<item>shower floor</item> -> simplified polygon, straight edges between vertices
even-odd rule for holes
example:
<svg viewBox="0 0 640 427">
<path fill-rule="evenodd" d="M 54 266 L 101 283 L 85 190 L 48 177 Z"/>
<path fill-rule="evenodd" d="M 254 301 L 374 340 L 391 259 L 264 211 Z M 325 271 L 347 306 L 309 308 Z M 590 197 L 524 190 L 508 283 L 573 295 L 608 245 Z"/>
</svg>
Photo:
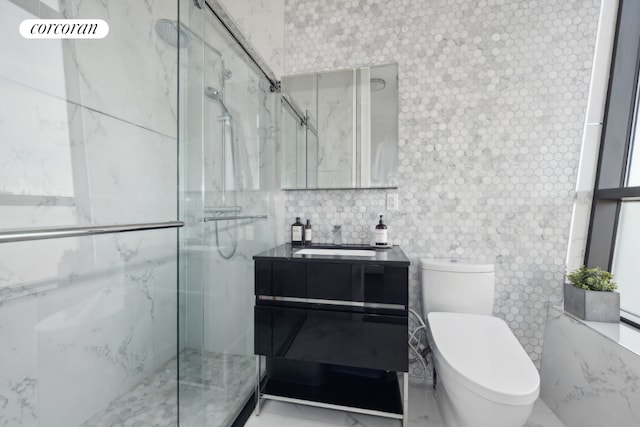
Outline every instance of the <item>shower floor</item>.
<svg viewBox="0 0 640 427">
<path fill-rule="evenodd" d="M 146 378 L 139 384 L 110 403 L 108 407 L 84 423 L 83 427 L 103 427 L 124 426 L 128 427 L 177 426 L 178 400 L 177 388 L 179 383 L 180 405 L 180 426 L 197 427 L 226 427 L 230 425 L 243 407 L 255 384 L 255 356 L 246 356 L 185 350 L 180 353 L 180 382 L 176 381 L 177 362 L 175 358 L 168 362 L 165 366 Z"/>
</svg>

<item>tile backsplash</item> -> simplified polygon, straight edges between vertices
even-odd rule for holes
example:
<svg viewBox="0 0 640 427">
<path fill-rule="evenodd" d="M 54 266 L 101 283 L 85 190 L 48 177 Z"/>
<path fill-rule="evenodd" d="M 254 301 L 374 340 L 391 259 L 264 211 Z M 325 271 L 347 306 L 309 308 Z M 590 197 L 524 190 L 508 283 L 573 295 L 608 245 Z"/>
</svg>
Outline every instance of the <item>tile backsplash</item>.
<svg viewBox="0 0 640 427">
<path fill-rule="evenodd" d="M 419 307 L 419 257 L 453 257 L 470 258 L 496 263 L 496 287 L 495 314 L 506 320 L 536 364 L 540 361 L 547 301 L 556 304 L 560 301 L 571 215 L 599 10 L 598 0 L 511 2 L 496 0 L 415 1 L 404 0 L 386 1 L 286 0 L 285 5 L 285 75 L 396 62 L 399 66 L 399 167 L 398 190 L 287 191 L 285 230 L 296 216 L 312 219 L 316 241 L 330 241 L 330 230 L 333 224 L 342 224 L 344 240 L 351 243 L 369 243 L 379 213 L 385 213 L 391 242 L 399 244 L 411 259 L 411 305 Z M 399 211 L 385 212 L 386 192 L 399 192 Z"/>
</svg>

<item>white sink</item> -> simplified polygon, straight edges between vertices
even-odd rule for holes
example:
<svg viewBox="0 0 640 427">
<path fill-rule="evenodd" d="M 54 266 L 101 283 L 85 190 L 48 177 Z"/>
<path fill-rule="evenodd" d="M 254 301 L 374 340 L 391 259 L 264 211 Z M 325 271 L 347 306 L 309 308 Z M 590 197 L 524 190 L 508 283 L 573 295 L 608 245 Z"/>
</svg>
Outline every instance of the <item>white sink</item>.
<svg viewBox="0 0 640 427">
<path fill-rule="evenodd" d="M 343 249 L 302 249 L 295 252 L 294 255 L 313 255 L 336 256 L 347 256 L 368 257 L 372 257 L 376 255 L 376 251 L 372 250 Z"/>
</svg>

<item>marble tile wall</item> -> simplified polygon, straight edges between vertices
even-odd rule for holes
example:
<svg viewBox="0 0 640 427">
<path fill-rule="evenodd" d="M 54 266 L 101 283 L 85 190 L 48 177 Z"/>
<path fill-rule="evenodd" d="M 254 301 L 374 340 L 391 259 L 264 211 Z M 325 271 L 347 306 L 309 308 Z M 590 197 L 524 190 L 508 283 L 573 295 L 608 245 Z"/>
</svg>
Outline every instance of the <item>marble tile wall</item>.
<svg viewBox="0 0 640 427">
<path fill-rule="evenodd" d="M 636 403 L 640 400 L 640 390 L 637 385 L 640 380 L 640 355 L 633 352 L 581 322 L 564 313 L 561 308 L 550 307 L 547 322 L 541 368 L 541 397 L 567 427 L 626 426 L 635 426 L 640 424 L 640 409 Z"/>
<path fill-rule="evenodd" d="M 80 71 L 77 76 L 77 94 L 68 93 L 67 98 L 82 105 L 114 116 L 139 126 L 174 137 L 177 131 L 177 120 L 176 49 L 163 42 L 153 27 L 157 19 L 168 19 L 173 20 L 177 18 L 177 5 L 175 1 L 127 2 L 117 6 L 106 6 L 101 2 L 90 0 L 65 0 L 60 3 L 63 17 L 95 16 L 106 20 L 110 26 L 110 35 L 100 42 L 100 48 L 96 48 L 96 42 L 89 40 L 64 44 L 73 52 L 65 59 L 72 62 L 71 67 Z"/>
<path fill-rule="evenodd" d="M 278 78 L 283 75 L 284 65 L 284 0 L 220 0 L 221 5 L 226 9 L 246 38 L 267 63 Z"/>
<path fill-rule="evenodd" d="M 472 258 L 496 264 L 495 314 L 505 319 L 537 365 L 542 351 L 546 302 L 560 302 L 571 216 L 600 5 L 598 0 L 507 2 L 502 0 L 410 1 L 285 0 L 285 75 L 390 63 L 399 63 L 399 211 L 385 212 L 384 200 L 388 191 L 287 191 L 285 231 L 297 216 L 311 219 L 320 241 L 329 241 L 331 224 L 342 224 L 347 242 L 369 242 L 378 212 L 386 213 L 391 242 L 401 245 L 411 260 L 411 304 L 417 308 L 420 297 L 418 262 L 420 257 L 457 257 Z"/>
<path fill-rule="evenodd" d="M 0 2 L 0 21 L 7 30 L 0 43 L 4 54 L 0 62 L 0 92 L 3 98 L 0 126 L 0 171 L 0 229 L 59 225 L 137 223 L 176 219 L 177 162 L 176 129 L 176 50 L 160 40 L 153 28 L 157 18 L 176 19 L 177 2 L 128 3 L 64 0 L 52 8 L 38 2 Z M 161 230 L 101 236 L 1 244 L 0 249 L 0 355 L 0 425 L 23 426 L 73 426 L 81 424 L 176 355 L 176 230 Z M 21 39 L 17 30 L 21 20 L 32 17 L 101 18 L 110 24 L 109 36 L 101 40 L 65 41 Z"/>
<path fill-rule="evenodd" d="M 220 28 L 214 15 L 206 9 L 203 14 L 205 18 L 203 32 L 208 43 L 220 52 L 220 56 L 209 49 L 205 49 L 205 66 L 202 75 L 205 86 L 214 88 L 222 93 L 224 104 L 231 117 L 230 121 L 223 121 L 224 109 L 220 103 L 205 97 L 203 106 L 204 122 L 205 190 L 222 191 L 222 173 L 225 173 L 225 190 L 251 191 L 260 189 L 260 153 L 266 130 L 273 132 L 273 124 L 259 122 L 258 118 L 267 101 L 266 93 L 270 93 L 268 81 L 262 80 L 252 65 L 246 62 L 245 54 L 233 40 Z M 221 134 L 225 131 L 226 151 L 226 163 L 222 165 L 221 152 Z M 233 136 L 234 144 L 230 143 Z"/>
</svg>

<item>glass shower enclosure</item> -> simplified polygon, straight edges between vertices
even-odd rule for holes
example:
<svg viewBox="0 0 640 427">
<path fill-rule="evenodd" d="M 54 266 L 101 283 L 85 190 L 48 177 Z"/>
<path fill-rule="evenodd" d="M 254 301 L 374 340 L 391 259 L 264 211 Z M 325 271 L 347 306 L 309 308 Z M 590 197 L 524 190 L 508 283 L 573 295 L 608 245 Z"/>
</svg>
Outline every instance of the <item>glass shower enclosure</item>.
<svg viewBox="0 0 640 427">
<path fill-rule="evenodd" d="M 152 29 L 156 14 L 177 20 L 177 2 L 155 2 L 153 9 L 137 2 L 1 0 L 0 21 L 4 30 L 0 39 L 0 229 L 0 426 L 25 427 L 111 426 L 126 423 L 145 425 L 177 425 L 176 360 L 178 251 L 176 230 L 182 223 L 178 216 L 177 113 L 177 50 L 156 37 Z M 107 20 L 112 30 L 105 39 L 25 39 L 17 30 L 25 19 L 89 18 Z"/>
<path fill-rule="evenodd" d="M 217 1 L 107 2 L 92 0 L 0 0 L 0 22 L 5 31 L 0 39 L 0 187 L 0 426 L 33 427 L 110 427 L 116 425 L 229 427 L 254 391 L 256 366 L 253 351 L 253 255 L 282 241 L 282 196 L 277 175 L 274 100 L 270 82 L 255 64 L 213 11 L 221 7 Z M 111 29 L 105 39 L 65 40 L 36 40 L 21 38 L 18 28 L 24 19 L 72 19 L 78 18 L 104 19 Z"/>
</svg>

